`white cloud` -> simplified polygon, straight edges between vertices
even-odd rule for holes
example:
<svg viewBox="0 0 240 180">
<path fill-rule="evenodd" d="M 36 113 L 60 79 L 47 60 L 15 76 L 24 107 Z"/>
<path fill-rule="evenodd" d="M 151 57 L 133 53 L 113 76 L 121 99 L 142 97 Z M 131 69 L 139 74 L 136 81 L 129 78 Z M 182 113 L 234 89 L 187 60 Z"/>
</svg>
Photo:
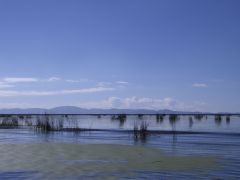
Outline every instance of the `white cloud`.
<svg viewBox="0 0 240 180">
<path fill-rule="evenodd" d="M 107 99 L 102 101 L 92 102 L 84 102 L 77 105 L 86 108 L 115 108 L 142 109 L 152 109 L 156 110 L 163 109 L 175 110 L 184 111 L 197 111 L 202 109 L 202 107 L 206 104 L 193 102 L 194 103 L 187 103 L 179 101 L 169 97 L 161 99 L 157 99 L 145 97 L 138 98 L 138 97 L 121 98 L 115 97 L 110 97 Z"/>
<path fill-rule="evenodd" d="M 70 83 L 74 83 L 87 82 L 92 81 L 86 78 L 82 78 L 77 80 L 75 79 L 66 79 L 65 81 Z"/>
<path fill-rule="evenodd" d="M 110 82 L 98 82 L 97 85 L 98 87 L 102 87 L 111 86 L 113 84 Z"/>
<path fill-rule="evenodd" d="M 23 91 L 5 90 L 0 90 L 0 97 L 5 97 L 22 96 L 44 96 L 61 95 L 75 94 L 88 93 L 92 93 L 108 91 L 112 91 L 115 89 L 113 88 L 95 87 L 94 88 L 76 89 L 72 90 L 68 90 L 50 91 Z"/>
<path fill-rule="evenodd" d="M 195 83 L 191 85 L 194 87 L 200 88 L 204 88 L 208 87 L 208 85 L 204 83 Z"/>
<path fill-rule="evenodd" d="M 9 84 L 2 82 L 0 82 L 0 89 L 6 88 L 10 88 L 15 86 L 13 84 Z"/>
<path fill-rule="evenodd" d="M 65 82 L 74 83 L 79 83 L 81 81 L 77 80 L 68 79 L 64 81 L 67 81 Z"/>
<path fill-rule="evenodd" d="M 61 80 L 61 78 L 57 77 L 51 77 L 47 79 L 48 82 L 52 82 Z"/>
<path fill-rule="evenodd" d="M 124 81 L 116 81 L 117 84 L 121 84 L 123 85 L 130 84 L 128 82 Z"/>
<path fill-rule="evenodd" d="M 22 77 L 6 77 L 8 78 L 4 78 L 3 81 L 6 83 L 15 83 L 30 82 L 35 82 L 40 81 L 36 78 Z"/>
</svg>

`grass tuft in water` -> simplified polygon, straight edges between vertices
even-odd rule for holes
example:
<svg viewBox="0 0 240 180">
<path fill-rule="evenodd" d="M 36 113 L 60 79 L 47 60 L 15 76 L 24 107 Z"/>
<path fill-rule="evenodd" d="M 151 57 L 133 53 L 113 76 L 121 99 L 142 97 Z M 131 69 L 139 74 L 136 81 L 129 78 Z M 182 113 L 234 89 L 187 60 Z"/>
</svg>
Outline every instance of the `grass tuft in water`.
<svg viewBox="0 0 240 180">
<path fill-rule="evenodd" d="M 140 126 L 135 120 L 134 125 L 133 132 L 134 136 L 134 140 L 136 141 L 140 140 L 142 141 L 146 141 L 146 140 L 148 133 L 148 129 L 149 123 L 145 121 L 141 121 L 141 122 Z"/>
<path fill-rule="evenodd" d="M 120 114 L 118 115 L 112 115 L 111 119 L 114 121 L 117 120 L 115 121 L 119 121 L 119 126 L 122 127 L 126 121 L 127 117 L 127 115 L 125 114 Z"/>
<path fill-rule="evenodd" d="M 202 114 L 195 114 L 194 117 L 195 119 L 201 121 L 204 117 L 204 115 Z"/>
<path fill-rule="evenodd" d="M 5 116 L 0 123 L 0 127 L 4 128 L 8 128 L 17 127 L 19 126 L 18 119 L 16 116 Z"/>
<path fill-rule="evenodd" d="M 157 114 L 156 117 L 156 122 L 158 123 L 162 123 L 164 120 L 165 115 L 163 114 Z"/>
<path fill-rule="evenodd" d="M 230 119 L 231 121 L 230 116 L 226 116 L 226 123 L 229 124 L 230 124 Z"/>
<path fill-rule="evenodd" d="M 215 115 L 215 122 L 217 125 L 221 125 L 222 120 L 222 116 L 220 115 Z"/>
</svg>

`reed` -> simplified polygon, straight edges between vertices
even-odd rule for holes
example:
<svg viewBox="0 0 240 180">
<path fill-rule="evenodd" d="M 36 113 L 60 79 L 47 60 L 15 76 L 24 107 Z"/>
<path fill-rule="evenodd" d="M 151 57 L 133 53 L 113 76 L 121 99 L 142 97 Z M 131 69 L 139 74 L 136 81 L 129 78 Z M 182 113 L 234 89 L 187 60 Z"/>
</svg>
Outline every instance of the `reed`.
<svg viewBox="0 0 240 180">
<path fill-rule="evenodd" d="M 134 124 L 133 131 L 135 141 L 142 140 L 140 141 L 145 141 L 148 135 L 148 129 L 149 123 L 145 121 L 141 121 L 141 122 L 140 126 L 135 120 Z"/>
<path fill-rule="evenodd" d="M 63 120 L 61 119 L 55 119 L 49 115 L 47 114 L 43 115 L 42 114 L 41 118 L 37 118 L 35 126 L 35 128 L 40 130 L 43 131 L 47 132 L 48 131 L 59 131 L 63 129 Z"/>
<path fill-rule="evenodd" d="M 138 119 L 143 119 L 143 116 L 145 115 L 141 114 L 138 114 Z"/>
<path fill-rule="evenodd" d="M 170 116 L 169 114 L 169 122 L 172 127 L 172 131 L 174 131 L 175 133 L 176 127 L 176 123 L 179 119 L 179 116 L 175 114 L 171 114 Z"/>
<path fill-rule="evenodd" d="M 114 121 L 119 121 L 119 126 L 122 127 L 126 121 L 127 117 L 127 115 L 125 114 L 119 114 L 117 115 L 112 115 L 111 119 Z"/>
<path fill-rule="evenodd" d="M 202 114 L 195 114 L 194 117 L 195 119 L 201 121 L 203 119 L 204 115 Z"/>
<path fill-rule="evenodd" d="M 192 128 L 194 121 L 193 123 L 193 119 L 191 115 L 189 118 L 189 127 Z"/>
<path fill-rule="evenodd" d="M 222 116 L 220 115 L 215 115 L 215 123 L 218 125 L 220 125 L 222 121 Z"/>
<path fill-rule="evenodd" d="M 165 115 L 163 114 L 156 114 L 156 122 L 158 123 L 162 123 L 164 120 Z"/>
<path fill-rule="evenodd" d="M 226 116 L 226 123 L 229 124 L 230 124 L 230 120 L 231 120 L 230 116 Z"/>
<path fill-rule="evenodd" d="M 0 125 L 0 127 L 5 128 L 18 127 L 19 125 L 19 123 L 17 117 L 6 116 L 1 120 Z"/>
</svg>

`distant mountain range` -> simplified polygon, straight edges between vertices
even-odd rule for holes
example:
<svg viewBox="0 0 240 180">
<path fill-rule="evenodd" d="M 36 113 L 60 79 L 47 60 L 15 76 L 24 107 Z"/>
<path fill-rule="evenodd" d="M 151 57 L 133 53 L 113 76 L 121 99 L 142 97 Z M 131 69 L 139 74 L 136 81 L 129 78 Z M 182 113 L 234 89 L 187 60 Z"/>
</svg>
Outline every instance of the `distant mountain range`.
<svg viewBox="0 0 240 180">
<path fill-rule="evenodd" d="M 59 106 L 61 107 L 50 108 L 52 109 L 36 108 L 31 108 L 23 109 L 19 108 L 5 109 L 0 109 L 0 114 L 201 114 L 199 113 L 208 114 L 212 114 L 214 113 L 204 112 L 196 112 L 178 111 L 174 111 L 165 109 L 161 110 L 140 109 L 96 109 L 98 108 L 92 109 L 87 109 L 74 106 Z M 237 114 L 239 115 L 240 113 L 231 113 L 223 112 L 220 114 Z"/>
<path fill-rule="evenodd" d="M 130 114 L 155 114 L 160 113 L 164 114 L 183 113 L 189 113 L 187 112 L 183 112 L 167 110 L 158 110 L 138 109 L 88 109 L 72 106 L 59 106 L 61 107 L 50 108 L 52 109 L 35 108 L 19 109 L 21 108 L 5 109 L 0 109 L 0 114 L 46 114 L 44 113 L 49 114 L 119 114 L 123 113 Z"/>
</svg>

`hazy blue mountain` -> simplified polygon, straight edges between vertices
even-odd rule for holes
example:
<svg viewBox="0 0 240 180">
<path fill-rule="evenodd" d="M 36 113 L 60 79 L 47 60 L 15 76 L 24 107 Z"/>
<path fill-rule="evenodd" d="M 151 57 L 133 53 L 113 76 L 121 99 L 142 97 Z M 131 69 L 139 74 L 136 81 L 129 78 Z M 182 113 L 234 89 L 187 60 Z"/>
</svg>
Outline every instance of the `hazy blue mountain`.
<svg viewBox="0 0 240 180">
<path fill-rule="evenodd" d="M 176 111 L 167 110 L 163 110 L 155 111 L 157 110 L 139 109 L 88 109 L 72 106 L 59 106 L 61 107 L 50 108 L 52 109 L 35 108 L 19 109 L 21 108 L 7 109 L 0 109 L 0 114 L 46 114 L 44 113 L 51 114 L 118 114 L 122 113 L 131 114 L 147 114 L 166 113 L 175 113 Z"/>
<path fill-rule="evenodd" d="M 87 109 L 73 106 L 59 106 L 61 107 L 50 108 L 52 109 L 36 108 L 31 108 L 23 109 L 19 108 L 7 109 L 0 109 L 0 114 L 47 114 L 119 114 L 123 113 L 130 114 L 158 114 L 156 113 L 163 114 L 187 114 L 192 113 L 190 114 L 208 113 L 209 115 L 209 112 L 190 112 L 178 111 L 174 111 L 166 109 L 160 110 L 140 109 L 99 109 L 95 108 L 91 109 Z"/>
</svg>

